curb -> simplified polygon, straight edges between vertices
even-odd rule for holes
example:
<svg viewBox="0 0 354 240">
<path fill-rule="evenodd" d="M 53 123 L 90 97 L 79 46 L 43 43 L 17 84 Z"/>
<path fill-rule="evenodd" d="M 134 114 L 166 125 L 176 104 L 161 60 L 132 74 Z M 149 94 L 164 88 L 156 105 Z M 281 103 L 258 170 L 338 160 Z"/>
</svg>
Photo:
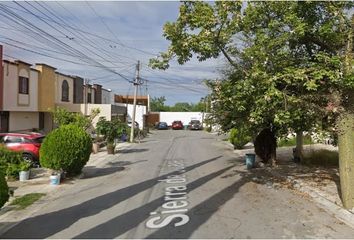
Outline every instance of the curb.
<svg viewBox="0 0 354 240">
<path fill-rule="evenodd" d="M 301 181 L 293 179 L 286 178 L 286 181 L 292 184 L 292 186 L 301 192 L 309 195 L 322 209 L 331 214 L 336 218 L 351 227 L 354 228 L 354 213 L 351 212 L 336 204 L 322 195 L 317 189 L 307 186 Z M 280 177 L 282 178 L 287 177 L 282 175 L 271 170 L 267 171 L 276 177 Z"/>
<path fill-rule="evenodd" d="M 12 211 L 9 205 L 13 198 L 11 198 L 0 210 L 0 236 L 13 227 L 20 223 L 24 220 L 32 216 L 37 212 L 38 212 L 48 199 L 41 199 L 37 202 L 34 202 L 28 209 L 24 209 L 17 213 Z M 129 143 L 125 143 L 120 145 L 118 150 L 128 149 L 134 147 L 134 144 Z M 93 159 L 93 163 L 98 166 L 105 162 L 104 160 L 111 155 L 105 155 L 105 158 L 101 160 L 97 159 Z M 73 179 L 75 185 L 75 182 L 84 178 L 84 173 L 82 173 Z M 57 189 L 49 187 L 49 180 L 48 183 L 48 191 L 45 193 L 49 193 Z M 119 156 L 119 151 L 117 154 L 111 156 Z M 65 191 L 65 189 L 61 189 L 59 190 Z M 60 188 L 60 185 L 56 186 Z M 101 158 L 103 157 L 99 156 Z M 51 199 L 48 200 L 51 201 Z"/>
</svg>

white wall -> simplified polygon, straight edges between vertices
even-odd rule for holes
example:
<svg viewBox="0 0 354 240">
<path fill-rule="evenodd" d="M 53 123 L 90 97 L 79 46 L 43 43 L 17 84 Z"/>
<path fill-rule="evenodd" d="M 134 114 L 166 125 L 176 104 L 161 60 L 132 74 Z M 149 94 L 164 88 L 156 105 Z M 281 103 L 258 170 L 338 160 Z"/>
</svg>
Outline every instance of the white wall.
<svg viewBox="0 0 354 240">
<path fill-rule="evenodd" d="M 3 90 L 4 97 L 3 102 L 4 100 L 4 111 L 38 111 L 38 72 L 31 70 L 29 72 L 24 69 L 20 69 L 20 76 L 29 77 L 29 94 L 19 94 L 18 91 L 19 76 L 18 71 L 18 65 L 8 63 L 4 62 L 4 92 Z M 27 104 L 23 106 L 17 104 Z"/>
<path fill-rule="evenodd" d="M 101 111 L 100 112 L 97 117 L 93 119 L 92 123 L 93 127 L 95 127 L 100 117 L 105 117 L 109 122 L 111 119 L 111 105 L 109 104 L 80 104 L 81 112 L 83 114 L 89 115 L 91 114 L 92 110 L 97 108 Z"/>
<path fill-rule="evenodd" d="M 140 130 L 141 129 L 143 129 L 143 117 L 146 113 L 146 106 L 138 105 L 136 105 L 136 110 L 135 121 L 138 122 Z M 127 104 L 127 117 L 131 122 L 133 110 L 133 104 Z"/>
<path fill-rule="evenodd" d="M 10 112 L 9 115 L 9 131 L 29 130 L 35 128 L 39 128 L 39 113 L 37 112 Z"/>
<path fill-rule="evenodd" d="M 188 125 L 191 120 L 198 120 L 201 122 L 202 122 L 203 114 L 202 112 L 160 112 L 160 121 L 162 122 L 166 122 L 169 126 L 173 124 L 171 123 L 176 120 L 178 120 L 182 121 L 183 125 Z"/>
</svg>

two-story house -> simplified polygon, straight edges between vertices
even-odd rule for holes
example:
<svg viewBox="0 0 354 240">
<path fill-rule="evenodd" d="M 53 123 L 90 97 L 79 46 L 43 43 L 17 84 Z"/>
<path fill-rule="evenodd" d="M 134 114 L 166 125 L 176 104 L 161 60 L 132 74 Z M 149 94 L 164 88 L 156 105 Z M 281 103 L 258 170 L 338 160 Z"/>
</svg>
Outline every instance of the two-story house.
<svg viewBox="0 0 354 240">
<path fill-rule="evenodd" d="M 39 128 L 38 97 L 39 72 L 31 67 L 31 64 L 18 60 L 13 62 L 4 60 L 2 65 L 2 101 L 1 124 L 1 131 L 4 132 L 8 131 L 31 130 Z"/>
</svg>

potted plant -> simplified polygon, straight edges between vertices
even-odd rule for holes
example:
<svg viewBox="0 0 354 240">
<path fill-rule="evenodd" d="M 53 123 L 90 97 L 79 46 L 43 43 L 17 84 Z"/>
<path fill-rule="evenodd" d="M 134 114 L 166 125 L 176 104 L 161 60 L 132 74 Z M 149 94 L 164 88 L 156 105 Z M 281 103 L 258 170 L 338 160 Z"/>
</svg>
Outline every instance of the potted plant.
<svg viewBox="0 0 354 240">
<path fill-rule="evenodd" d="M 23 161 L 19 164 L 20 173 L 19 171 L 19 179 L 20 181 L 24 181 L 29 180 L 30 170 L 31 164 L 29 162 Z"/>
<path fill-rule="evenodd" d="M 99 121 L 97 122 L 96 127 L 97 133 L 104 136 L 105 140 L 107 143 L 107 150 L 108 154 L 114 154 L 115 150 L 115 145 L 116 147 L 115 140 L 116 138 L 120 137 L 118 130 L 119 130 L 119 126 L 120 120 L 116 119 L 112 121 L 107 121 L 104 117 L 100 117 Z"/>
<path fill-rule="evenodd" d="M 92 146 L 92 151 L 94 154 L 98 153 L 100 146 L 100 142 L 101 138 L 98 136 L 96 136 L 93 141 Z"/>
</svg>

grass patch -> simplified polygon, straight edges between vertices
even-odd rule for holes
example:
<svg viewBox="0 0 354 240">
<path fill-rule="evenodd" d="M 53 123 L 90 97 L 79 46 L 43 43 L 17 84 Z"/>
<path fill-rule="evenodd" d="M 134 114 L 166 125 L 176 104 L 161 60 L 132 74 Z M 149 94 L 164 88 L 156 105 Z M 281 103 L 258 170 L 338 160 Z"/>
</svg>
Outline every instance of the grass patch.
<svg viewBox="0 0 354 240">
<path fill-rule="evenodd" d="M 12 201 L 10 205 L 17 205 L 17 210 L 24 209 L 29 206 L 33 204 L 33 203 L 41 198 L 41 197 L 47 195 L 43 193 L 29 193 L 31 194 L 27 194 L 21 197 L 17 198 Z"/>
<path fill-rule="evenodd" d="M 296 137 L 291 137 L 293 138 L 283 138 L 278 141 L 277 146 L 280 147 L 285 147 L 296 146 Z M 304 136 L 303 139 L 303 144 L 306 145 L 314 144 L 314 143 L 311 138 L 311 136 Z"/>
<path fill-rule="evenodd" d="M 304 155 L 304 159 L 303 163 L 306 165 L 318 166 L 329 167 L 338 167 L 339 165 L 339 160 L 338 153 L 337 151 L 333 151 L 322 149 L 320 150 L 311 150 L 310 152 L 306 152 Z"/>
</svg>

